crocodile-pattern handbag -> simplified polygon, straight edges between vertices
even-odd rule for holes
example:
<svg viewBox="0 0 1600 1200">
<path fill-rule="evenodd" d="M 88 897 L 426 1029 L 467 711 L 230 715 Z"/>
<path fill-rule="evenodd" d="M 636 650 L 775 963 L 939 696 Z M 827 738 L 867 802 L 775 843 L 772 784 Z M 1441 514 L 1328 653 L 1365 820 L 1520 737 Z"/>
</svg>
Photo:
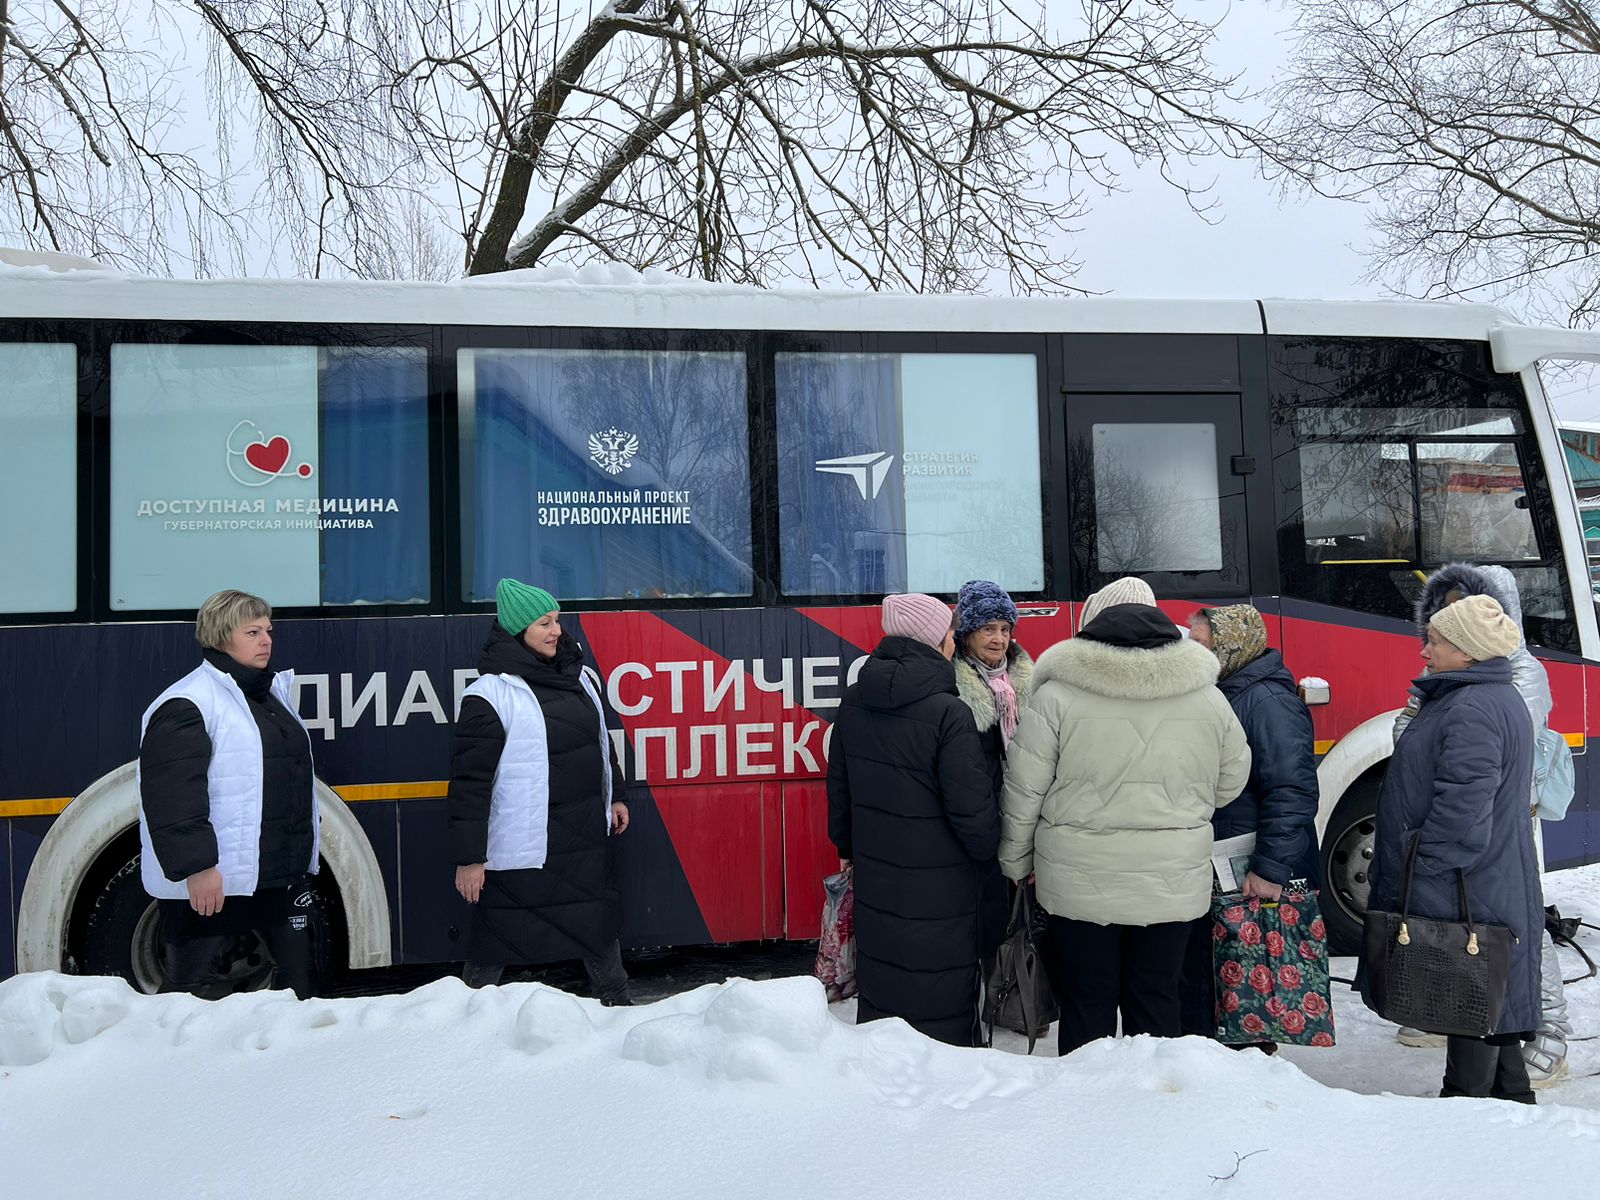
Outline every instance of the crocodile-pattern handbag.
<svg viewBox="0 0 1600 1200">
<path fill-rule="evenodd" d="M 1364 958 L 1367 974 L 1366 994 L 1376 1011 L 1387 1020 L 1431 1033 L 1481 1038 L 1496 1031 L 1506 996 L 1512 935 L 1508 927 L 1473 923 L 1464 871 L 1456 871 L 1462 920 L 1453 922 L 1409 915 L 1410 894 L 1421 835 L 1414 838 L 1403 867 L 1399 892 L 1399 913 L 1367 910 L 1364 927 Z"/>
</svg>

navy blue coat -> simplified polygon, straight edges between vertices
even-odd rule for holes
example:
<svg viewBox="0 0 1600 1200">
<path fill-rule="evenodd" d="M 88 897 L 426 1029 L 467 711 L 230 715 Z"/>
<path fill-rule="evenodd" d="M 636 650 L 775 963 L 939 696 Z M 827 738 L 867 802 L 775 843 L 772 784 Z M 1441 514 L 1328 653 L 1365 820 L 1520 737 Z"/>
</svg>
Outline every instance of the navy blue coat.
<svg viewBox="0 0 1600 1200">
<path fill-rule="evenodd" d="M 971 712 L 958 697 L 953 667 L 937 650 L 904 637 L 885 637 L 844 696 L 833 728 L 828 773 L 829 835 L 842 857 L 853 859 L 857 950 L 857 1023 L 897 1015 L 931 1038 L 959 1045 L 976 1045 L 980 942 L 980 901 L 986 881 L 992 879 L 999 838 L 999 815 Z"/>
<path fill-rule="evenodd" d="M 1541 946 L 1544 917 L 1531 825 L 1532 729 L 1526 706 L 1513 685 L 1511 664 L 1503 657 L 1478 663 L 1464 670 L 1428 675 L 1414 681 L 1423 703 L 1397 744 L 1380 793 L 1369 908 L 1397 912 L 1400 874 L 1414 835 L 1422 835 L 1409 911 L 1419 916 L 1460 920 L 1456 869 L 1465 871 L 1473 920 L 1510 927 L 1514 937 L 1506 1002 L 1496 1034 L 1522 1033 L 1538 1028 L 1541 1014 L 1540 985 Z"/>
<path fill-rule="evenodd" d="M 1213 834 L 1220 839 L 1254 831 L 1258 837 L 1250 869 L 1263 879 L 1280 884 L 1303 878 L 1318 887 L 1320 870 L 1315 831 L 1319 794 L 1312 719 L 1278 650 L 1269 650 L 1218 683 L 1245 732 L 1252 756 L 1249 780 L 1240 797 L 1213 815 Z"/>
</svg>

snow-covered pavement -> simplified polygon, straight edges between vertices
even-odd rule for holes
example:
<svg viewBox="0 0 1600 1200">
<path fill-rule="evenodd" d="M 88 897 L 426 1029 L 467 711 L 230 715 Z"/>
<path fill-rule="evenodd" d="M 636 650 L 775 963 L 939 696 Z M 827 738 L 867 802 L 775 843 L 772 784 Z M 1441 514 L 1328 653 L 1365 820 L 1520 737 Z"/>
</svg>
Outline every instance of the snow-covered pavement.
<svg viewBox="0 0 1600 1200">
<path fill-rule="evenodd" d="M 636 1009 L 608 1009 L 532 983 L 474 992 L 446 979 L 406 995 L 298 1003 L 284 993 L 243 995 L 210 1005 L 181 996 L 142 997 L 115 981 L 35 974 L 0 983 L 0 1169 L 7 1197 L 319 1197 L 511 1195 L 669 1197 L 742 1196 L 896 1197 L 1049 1196 L 1271 1197 L 1337 1195 L 1341 1178 L 1365 1194 L 1503 1198 L 1530 1194 L 1531 1180 L 1565 1181 L 1580 1195 L 1600 1164 L 1600 1078 L 1574 1078 L 1543 1094 L 1541 1107 L 1417 1098 L 1436 1089 L 1443 1051 L 1404 1049 L 1344 991 L 1336 991 L 1340 1045 L 1267 1059 L 1194 1040 L 1098 1042 L 1068 1059 L 941 1047 L 894 1021 L 856 1028 L 810 978 L 717 984 Z M 1548 892 L 1566 910 L 1600 917 L 1600 868 L 1550 877 Z M 1600 1033 L 1600 981 L 1571 989 L 1580 1035 Z M 1600 1071 L 1600 1042 L 1574 1046 L 1574 1073 Z"/>
<path fill-rule="evenodd" d="M 1395 1041 L 1395 1027 L 1374 1015 L 1347 986 L 1335 983 L 1333 988 L 1338 1044 L 1332 1051 L 1288 1046 L 1281 1053 L 1314 1079 L 1329 1086 L 1367 1094 L 1391 1093 L 1404 1096 L 1437 1096 L 1443 1065 L 1443 1050 L 1406 1047 Z M 1541 1103 L 1569 1105 L 1600 1111 L 1600 977 L 1568 985 L 1569 1013 L 1579 1038 L 1569 1048 L 1569 1076 L 1539 1093 Z M 1546 902 L 1557 906 L 1565 916 L 1581 915 L 1592 924 L 1600 925 L 1600 866 L 1545 875 Z M 1581 976 L 1588 968 L 1574 951 L 1558 948 L 1565 978 Z M 995 1036 L 998 1047 L 1019 1054 L 1027 1052 L 1025 1038 L 1002 1031 Z M 1584 929 L 1580 940 L 1591 956 L 1600 962 L 1600 932 Z M 1355 959 L 1334 959 L 1331 974 L 1344 979 L 1354 978 Z M 1035 1046 L 1034 1055 L 1055 1055 L 1054 1036 Z M 848 1020 L 848 1004 L 836 1007 Z"/>
</svg>

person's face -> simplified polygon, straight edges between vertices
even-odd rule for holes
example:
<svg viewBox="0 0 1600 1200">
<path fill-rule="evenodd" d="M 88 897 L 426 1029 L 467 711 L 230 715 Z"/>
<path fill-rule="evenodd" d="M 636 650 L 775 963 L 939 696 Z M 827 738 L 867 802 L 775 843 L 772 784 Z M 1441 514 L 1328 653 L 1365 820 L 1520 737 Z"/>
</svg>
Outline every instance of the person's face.
<svg viewBox="0 0 1600 1200">
<path fill-rule="evenodd" d="M 939 648 L 942 655 L 948 660 L 953 659 L 956 647 L 956 643 L 953 624 L 947 632 Z"/>
<path fill-rule="evenodd" d="M 967 635 L 966 642 L 966 651 L 990 668 L 998 667 L 1005 658 L 1012 639 L 1012 623 L 1002 620 L 995 620 L 987 623 Z"/>
<path fill-rule="evenodd" d="M 235 662 L 259 669 L 265 669 L 270 661 L 272 650 L 272 624 L 270 618 L 264 617 L 248 620 L 236 627 L 228 642 L 223 649 Z"/>
<path fill-rule="evenodd" d="M 1212 628 L 1208 619 L 1201 612 L 1196 612 L 1191 617 L 1189 623 L 1190 639 L 1208 649 L 1213 649 Z"/>
<path fill-rule="evenodd" d="M 1427 639 L 1421 651 L 1421 655 L 1430 672 L 1444 672 L 1462 670 L 1474 664 L 1474 660 L 1451 642 L 1438 634 L 1434 628 L 1429 627 L 1427 631 Z"/>
<path fill-rule="evenodd" d="M 543 615 L 525 630 L 522 636 L 525 645 L 536 654 L 546 658 L 553 658 L 561 635 L 560 616 L 559 610 Z"/>
</svg>

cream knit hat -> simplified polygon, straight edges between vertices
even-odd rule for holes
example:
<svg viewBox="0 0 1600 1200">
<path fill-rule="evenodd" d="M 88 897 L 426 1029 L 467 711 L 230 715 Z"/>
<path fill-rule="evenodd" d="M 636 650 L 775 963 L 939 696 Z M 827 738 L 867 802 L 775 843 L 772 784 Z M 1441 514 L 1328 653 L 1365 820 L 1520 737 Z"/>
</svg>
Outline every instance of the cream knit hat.
<svg viewBox="0 0 1600 1200">
<path fill-rule="evenodd" d="M 1486 595 L 1472 595 L 1442 608 L 1429 622 L 1431 628 L 1473 659 L 1480 662 L 1511 655 L 1521 646 L 1521 637 L 1516 625 L 1496 600 Z"/>
<path fill-rule="evenodd" d="M 1141 579 L 1129 576 L 1114 580 L 1090 596 L 1085 603 L 1080 620 L 1080 628 L 1087 625 L 1105 609 L 1112 606 L 1126 604 L 1138 604 L 1155 606 L 1156 600 L 1152 588 Z"/>
</svg>

